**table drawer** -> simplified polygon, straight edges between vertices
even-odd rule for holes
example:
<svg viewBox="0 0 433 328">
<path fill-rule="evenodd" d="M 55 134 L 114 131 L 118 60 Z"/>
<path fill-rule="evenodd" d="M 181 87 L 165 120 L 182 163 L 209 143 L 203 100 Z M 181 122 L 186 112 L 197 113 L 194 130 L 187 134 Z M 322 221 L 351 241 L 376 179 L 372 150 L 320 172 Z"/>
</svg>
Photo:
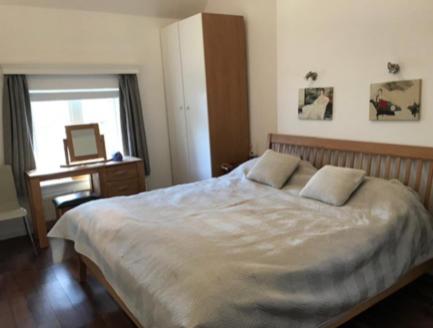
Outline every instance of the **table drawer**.
<svg viewBox="0 0 433 328">
<path fill-rule="evenodd" d="M 140 192 L 139 187 L 138 180 L 135 178 L 131 179 L 127 179 L 116 181 L 107 182 L 107 197 L 122 196 L 124 196 L 136 194 Z"/>
<path fill-rule="evenodd" d="M 107 182 L 123 181 L 127 179 L 130 179 L 137 178 L 137 166 L 134 164 L 130 165 L 118 165 L 110 167 L 105 168 L 105 174 Z"/>
</svg>

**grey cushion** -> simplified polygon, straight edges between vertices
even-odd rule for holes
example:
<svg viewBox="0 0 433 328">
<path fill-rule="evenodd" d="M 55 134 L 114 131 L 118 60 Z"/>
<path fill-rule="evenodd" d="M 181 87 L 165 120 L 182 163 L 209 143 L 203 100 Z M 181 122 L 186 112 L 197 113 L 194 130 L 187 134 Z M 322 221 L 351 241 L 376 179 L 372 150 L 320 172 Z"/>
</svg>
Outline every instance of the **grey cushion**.
<svg viewBox="0 0 433 328">
<path fill-rule="evenodd" d="M 294 195 L 298 196 L 300 192 L 314 175 L 318 171 L 309 161 L 301 160 L 298 167 L 289 179 L 282 189 L 284 191 Z"/>
<path fill-rule="evenodd" d="M 341 206 L 345 204 L 353 193 L 360 185 L 364 180 L 366 173 L 366 171 L 348 168 L 344 168 L 327 165 L 318 171 L 309 181 L 305 187 L 301 190 L 300 195 L 303 197 L 314 199 L 326 203 L 337 206 Z"/>
<path fill-rule="evenodd" d="M 248 179 L 280 189 L 283 186 L 299 165 L 300 158 L 286 154 L 279 153 L 268 149 L 258 160 L 252 169 L 248 172 L 247 177 Z"/>
</svg>

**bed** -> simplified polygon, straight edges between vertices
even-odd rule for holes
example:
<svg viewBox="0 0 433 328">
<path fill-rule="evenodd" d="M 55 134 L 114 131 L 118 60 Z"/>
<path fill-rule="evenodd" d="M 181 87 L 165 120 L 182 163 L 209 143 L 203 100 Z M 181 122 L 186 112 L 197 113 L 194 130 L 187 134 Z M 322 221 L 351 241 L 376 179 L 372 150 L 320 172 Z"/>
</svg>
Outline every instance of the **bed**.
<svg viewBox="0 0 433 328">
<path fill-rule="evenodd" d="M 49 234 L 55 250 L 65 240 L 73 241 L 81 263 L 80 275 L 83 280 L 88 269 L 103 284 L 138 327 L 150 328 L 188 327 L 337 327 L 433 268 L 433 220 L 430 213 L 432 206 L 433 148 L 371 143 L 271 134 L 269 138 L 269 148 L 282 153 L 296 154 L 304 160 L 302 165 L 281 191 L 250 181 L 244 177 L 253 164 L 249 162 L 223 177 L 131 196 L 93 202 L 70 211 L 60 219 Z M 344 207 L 335 207 L 299 197 L 299 191 L 317 169 L 326 164 L 365 169 L 370 177 Z"/>
</svg>

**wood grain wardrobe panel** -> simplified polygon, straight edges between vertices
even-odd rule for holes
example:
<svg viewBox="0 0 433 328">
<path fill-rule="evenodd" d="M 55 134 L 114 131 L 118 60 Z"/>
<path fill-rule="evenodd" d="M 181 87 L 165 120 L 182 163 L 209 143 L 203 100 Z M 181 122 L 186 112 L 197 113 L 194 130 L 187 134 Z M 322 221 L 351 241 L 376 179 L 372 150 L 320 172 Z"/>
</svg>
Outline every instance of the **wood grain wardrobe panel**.
<svg viewBox="0 0 433 328">
<path fill-rule="evenodd" d="M 220 166 L 221 163 L 240 163 L 248 159 L 250 148 L 250 132 L 248 102 L 246 35 L 244 18 L 239 16 L 212 14 L 203 14 L 203 27 L 206 75 L 207 81 L 210 139 L 212 152 L 212 170 L 214 177 L 222 174 Z"/>
</svg>

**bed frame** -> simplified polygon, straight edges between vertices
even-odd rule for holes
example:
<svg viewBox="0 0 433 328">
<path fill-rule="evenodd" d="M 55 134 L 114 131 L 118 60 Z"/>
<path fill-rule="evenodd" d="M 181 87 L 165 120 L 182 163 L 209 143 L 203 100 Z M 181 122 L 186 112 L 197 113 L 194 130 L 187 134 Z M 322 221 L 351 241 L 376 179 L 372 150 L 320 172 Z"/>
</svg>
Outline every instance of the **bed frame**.
<svg viewBox="0 0 433 328">
<path fill-rule="evenodd" d="M 369 176 L 391 179 L 397 179 L 406 185 L 411 187 L 418 193 L 426 208 L 433 214 L 432 190 L 433 186 L 433 148 L 390 144 L 329 139 L 277 134 L 270 134 L 268 141 L 269 148 L 279 152 L 297 155 L 303 159 L 312 163 L 315 167 L 320 168 L 325 165 L 331 165 L 364 169 Z M 422 275 L 433 270 L 433 259 L 416 266 L 412 269 L 391 287 L 325 323 L 322 327 L 338 327 L 418 278 Z M 80 271 L 80 281 L 85 282 L 89 270 L 95 277 L 107 290 L 119 305 L 137 326 L 144 328 L 132 314 L 96 265 L 89 259 L 79 253 Z"/>
</svg>

